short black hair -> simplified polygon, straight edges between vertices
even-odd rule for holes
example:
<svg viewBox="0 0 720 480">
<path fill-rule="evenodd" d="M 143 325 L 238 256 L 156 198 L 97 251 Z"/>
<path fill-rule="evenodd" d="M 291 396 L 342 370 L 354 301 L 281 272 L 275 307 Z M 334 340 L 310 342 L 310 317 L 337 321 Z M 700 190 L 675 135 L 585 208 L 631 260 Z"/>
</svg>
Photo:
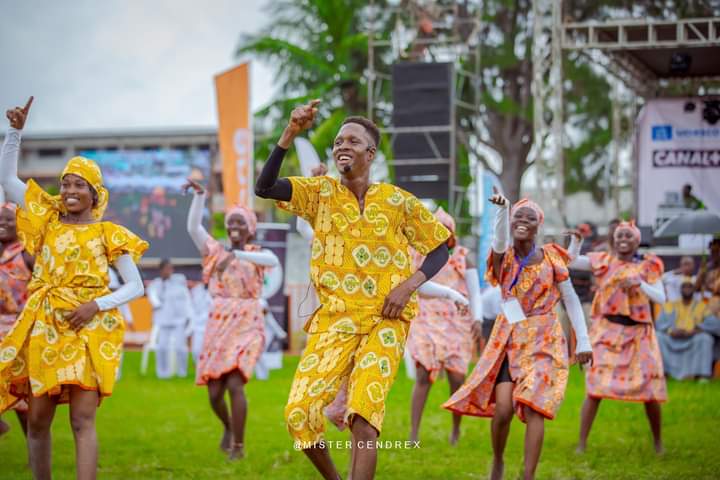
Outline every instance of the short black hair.
<svg viewBox="0 0 720 480">
<path fill-rule="evenodd" d="M 368 119 L 364 117 L 360 116 L 349 116 L 343 121 L 342 126 L 352 123 L 360 125 L 364 127 L 366 131 L 374 141 L 376 148 L 379 144 L 380 140 L 380 133 L 379 129 L 375 123 Z"/>
<path fill-rule="evenodd" d="M 163 258 L 160 262 L 160 263 L 158 268 L 162 270 L 164 267 L 171 264 L 171 260 L 168 258 Z"/>
</svg>

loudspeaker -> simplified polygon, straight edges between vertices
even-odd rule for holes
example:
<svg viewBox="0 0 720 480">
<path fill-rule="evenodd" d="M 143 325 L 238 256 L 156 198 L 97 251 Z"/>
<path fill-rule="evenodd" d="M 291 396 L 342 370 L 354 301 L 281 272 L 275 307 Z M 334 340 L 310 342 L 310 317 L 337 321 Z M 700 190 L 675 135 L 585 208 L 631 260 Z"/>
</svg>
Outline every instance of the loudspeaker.
<svg viewBox="0 0 720 480">
<path fill-rule="evenodd" d="M 454 133 L 451 128 L 454 113 L 453 100 L 453 65 L 449 63 L 423 63 L 405 62 L 394 64 L 392 69 L 393 101 L 392 127 L 406 129 L 413 128 L 410 132 L 395 133 L 392 144 L 394 159 L 392 163 L 395 175 L 395 184 L 421 198 L 447 199 L 449 195 L 449 186 L 451 171 L 450 166 L 454 159 L 450 158 L 454 150 Z M 423 127 L 439 127 L 439 131 L 424 131 Z"/>
</svg>

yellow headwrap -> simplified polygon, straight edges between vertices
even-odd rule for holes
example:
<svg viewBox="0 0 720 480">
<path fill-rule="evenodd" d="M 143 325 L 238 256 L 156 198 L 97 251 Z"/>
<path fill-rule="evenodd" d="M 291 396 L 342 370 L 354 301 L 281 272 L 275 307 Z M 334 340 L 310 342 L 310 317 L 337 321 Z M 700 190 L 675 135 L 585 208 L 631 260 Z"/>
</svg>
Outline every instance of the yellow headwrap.
<svg viewBox="0 0 720 480">
<path fill-rule="evenodd" d="M 63 170 L 60 177 L 61 181 L 66 175 L 71 174 L 79 176 L 91 185 L 96 191 L 98 195 L 97 204 L 92 209 L 92 215 L 95 220 L 101 220 L 108 204 L 109 196 L 109 192 L 103 185 L 102 173 L 98 165 L 93 161 L 84 157 L 77 156 L 70 159 Z"/>
</svg>

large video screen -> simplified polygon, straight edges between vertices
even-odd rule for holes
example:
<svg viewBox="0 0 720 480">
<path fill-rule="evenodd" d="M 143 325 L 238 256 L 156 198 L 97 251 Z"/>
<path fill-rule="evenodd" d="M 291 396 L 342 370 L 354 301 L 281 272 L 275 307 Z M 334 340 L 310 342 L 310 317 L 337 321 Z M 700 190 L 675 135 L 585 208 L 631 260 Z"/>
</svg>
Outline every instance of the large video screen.
<svg viewBox="0 0 720 480">
<path fill-rule="evenodd" d="M 97 162 L 102 170 L 105 184 L 110 192 L 110 202 L 104 219 L 124 225 L 150 243 L 150 248 L 145 257 L 191 258 L 200 256 L 186 231 L 186 221 L 191 195 L 182 195 L 181 187 L 189 176 L 205 185 L 209 177 L 211 160 L 209 151 L 196 151 L 172 149 L 152 150 L 87 150 L 79 153 Z"/>
</svg>

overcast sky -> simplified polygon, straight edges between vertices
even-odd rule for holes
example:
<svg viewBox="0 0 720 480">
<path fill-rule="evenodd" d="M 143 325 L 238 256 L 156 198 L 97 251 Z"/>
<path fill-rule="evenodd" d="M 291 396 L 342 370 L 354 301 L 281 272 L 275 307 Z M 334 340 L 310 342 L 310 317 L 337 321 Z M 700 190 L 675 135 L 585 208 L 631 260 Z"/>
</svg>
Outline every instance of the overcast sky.
<svg viewBox="0 0 720 480">
<path fill-rule="evenodd" d="M 0 105 L 3 129 L 8 125 L 3 113 L 8 107 L 23 104 L 29 95 L 36 96 L 26 132 L 68 132 L 84 130 L 161 127 L 213 126 L 217 125 L 213 76 L 239 63 L 233 54 L 241 33 L 254 33 L 269 20 L 263 9 L 266 0 L 104 0 L 100 2 L 91 0 L 56 1 L 52 0 L 0 0 Z M 273 93 L 271 70 L 254 62 L 252 77 L 252 105 L 254 110 L 267 102 Z"/>
</svg>

